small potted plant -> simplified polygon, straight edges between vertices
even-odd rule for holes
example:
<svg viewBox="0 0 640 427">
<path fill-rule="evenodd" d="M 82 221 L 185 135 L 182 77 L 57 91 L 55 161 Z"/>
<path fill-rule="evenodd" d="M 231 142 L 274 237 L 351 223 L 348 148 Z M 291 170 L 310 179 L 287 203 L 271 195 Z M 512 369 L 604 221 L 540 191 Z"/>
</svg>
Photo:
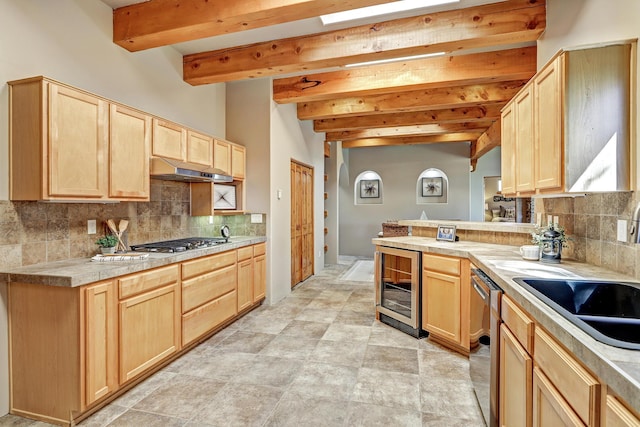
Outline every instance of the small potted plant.
<svg viewBox="0 0 640 427">
<path fill-rule="evenodd" d="M 114 235 L 110 234 L 102 237 L 97 240 L 96 243 L 101 249 L 102 254 L 111 254 L 115 253 L 115 250 L 118 243 L 118 238 Z"/>
<path fill-rule="evenodd" d="M 557 224 L 549 223 L 546 227 L 540 227 L 536 226 L 536 230 L 531 233 L 532 237 L 532 242 L 540 247 L 541 254 L 540 261 L 550 263 L 561 263 L 561 252 L 563 247 L 567 247 L 567 242 L 572 239 L 565 234 L 565 229 Z"/>
</svg>

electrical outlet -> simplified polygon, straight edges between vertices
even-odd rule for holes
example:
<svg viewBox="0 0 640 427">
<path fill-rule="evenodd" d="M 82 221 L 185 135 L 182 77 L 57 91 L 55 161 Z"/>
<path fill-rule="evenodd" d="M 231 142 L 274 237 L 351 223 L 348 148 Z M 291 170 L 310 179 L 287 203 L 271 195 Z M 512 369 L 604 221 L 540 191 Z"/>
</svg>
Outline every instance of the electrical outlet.
<svg viewBox="0 0 640 427">
<path fill-rule="evenodd" d="M 95 218 L 94 220 L 88 220 L 87 223 L 87 233 L 90 234 L 96 234 L 97 232 L 97 227 Z"/>
<path fill-rule="evenodd" d="M 617 220 L 617 240 L 621 242 L 627 242 L 627 220 Z"/>
<path fill-rule="evenodd" d="M 253 223 L 262 223 L 262 214 L 251 214 L 250 218 L 250 222 Z"/>
<path fill-rule="evenodd" d="M 209 216 L 208 221 L 209 224 L 213 224 L 214 223 L 214 219 L 213 216 Z"/>
</svg>

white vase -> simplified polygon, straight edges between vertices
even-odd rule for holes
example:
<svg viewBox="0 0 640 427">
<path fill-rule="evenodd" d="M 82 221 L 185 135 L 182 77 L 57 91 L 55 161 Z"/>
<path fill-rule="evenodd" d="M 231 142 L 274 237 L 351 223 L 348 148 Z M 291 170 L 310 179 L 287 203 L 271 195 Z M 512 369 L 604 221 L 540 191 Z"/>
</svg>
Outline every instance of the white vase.
<svg viewBox="0 0 640 427">
<path fill-rule="evenodd" d="M 104 254 L 114 254 L 115 252 L 116 247 L 101 247 L 101 253 Z"/>
</svg>

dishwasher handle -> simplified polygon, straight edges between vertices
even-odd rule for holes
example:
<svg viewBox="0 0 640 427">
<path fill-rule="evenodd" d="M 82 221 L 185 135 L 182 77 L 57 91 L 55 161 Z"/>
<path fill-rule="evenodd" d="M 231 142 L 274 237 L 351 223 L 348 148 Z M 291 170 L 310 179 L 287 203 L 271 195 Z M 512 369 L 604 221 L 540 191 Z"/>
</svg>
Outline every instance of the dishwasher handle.
<svg viewBox="0 0 640 427">
<path fill-rule="evenodd" d="M 472 276 L 471 279 L 472 285 L 474 289 L 479 295 L 482 299 L 486 305 L 489 305 L 489 295 L 487 291 L 480 285 L 479 285 L 477 280 L 475 276 Z"/>
</svg>

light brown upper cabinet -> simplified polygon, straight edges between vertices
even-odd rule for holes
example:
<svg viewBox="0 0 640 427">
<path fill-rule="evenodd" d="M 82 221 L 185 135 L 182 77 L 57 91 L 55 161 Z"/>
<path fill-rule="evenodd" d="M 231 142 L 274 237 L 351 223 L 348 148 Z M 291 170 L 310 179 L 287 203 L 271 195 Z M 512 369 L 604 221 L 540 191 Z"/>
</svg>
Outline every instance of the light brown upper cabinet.
<svg viewBox="0 0 640 427">
<path fill-rule="evenodd" d="M 109 152 L 110 164 L 109 183 L 109 198 L 149 200 L 150 191 L 149 158 L 152 120 L 151 116 L 132 109 L 111 103 L 110 108 L 110 129 Z"/>
<path fill-rule="evenodd" d="M 574 192 L 613 191 L 626 191 L 634 189 L 635 180 L 631 173 L 630 156 L 630 137 L 632 126 L 630 93 L 633 86 L 632 78 L 635 74 L 635 66 L 631 59 L 637 43 L 624 42 L 605 46 L 561 51 L 545 65 L 502 111 L 502 163 L 503 193 L 509 195 L 551 194 Z M 513 186 L 509 185 L 512 178 Z"/>
<path fill-rule="evenodd" d="M 9 82 L 10 92 L 10 200 L 59 200 L 92 199 L 101 200 L 107 198 L 107 151 L 109 134 L 107 102 L 91 95 L 39 77 L 31 79 Z"/>
<path fill-rule="evenodd" d="M 229 142 L 218 139 L 215 139 L 214 142 L 214 159 L 213 157 L 214 168 L 220 169 L 225 173 L 231 175 L 231 145 Z"/>
<path fill-rule="evenodd" d="M 154 156 L 167 158 L 184 161 L 186 157 L 186 140 L 187 130 L 183 127 L 177 124 L 159 119 L 154 117 L 153 122 L 153 132 L 152 155 Z"/>
<path fill-rule="evenodd" d="M 198 164 L 209 167 L 213 166 L 213 137 L 189 130 L 187 131 L 186 160 L 188 162 Z"/>
<path fill-rule="evenodd" d="M 104 201 L 115 200 L 149 200 L 149 183 L 148 162 L 151 126 L 150 118 L 142 113 L 116 104 L 91 94 L 42 77 L 9 82 L 10 92 L 10 200 L 52 200 Z"/>
<path fill-rule="evenodd" d="M 231 147 L 231 169 L 232 175 L 235 180 L 244 180 L 245 176 L 246 151 L 245 147 L 240 145 L 232 144 Z"/>
</svg>

